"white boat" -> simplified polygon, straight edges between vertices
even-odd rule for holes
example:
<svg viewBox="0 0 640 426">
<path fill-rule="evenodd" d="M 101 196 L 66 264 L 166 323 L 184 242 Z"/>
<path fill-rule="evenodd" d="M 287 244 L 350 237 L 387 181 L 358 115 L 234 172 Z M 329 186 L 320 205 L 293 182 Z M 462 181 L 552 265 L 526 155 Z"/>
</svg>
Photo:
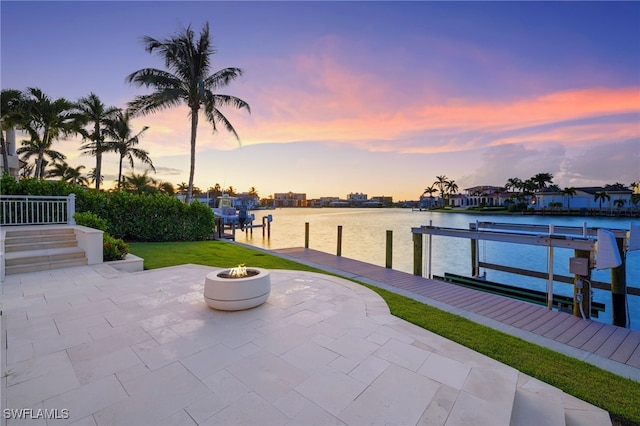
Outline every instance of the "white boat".
<svg viewBox="0 0 640 426">
<path fill-rule="evenodd" d="M 230 197 L 227 193 L 218 198 L 218 206 L 212 209 L 214 213 L 215 217 L 219 217 L 222 218 L 225 224 L 238 223 L 239 215 L 237 210 L 234 204 L 236 197 Z"/>
</svg>

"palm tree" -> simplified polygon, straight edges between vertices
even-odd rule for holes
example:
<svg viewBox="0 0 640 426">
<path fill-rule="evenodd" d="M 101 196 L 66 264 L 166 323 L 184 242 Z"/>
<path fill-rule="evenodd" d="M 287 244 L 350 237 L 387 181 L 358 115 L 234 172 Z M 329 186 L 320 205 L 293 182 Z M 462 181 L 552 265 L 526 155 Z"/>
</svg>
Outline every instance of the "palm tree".
<svg viewBox="0 0 640 426">
<path fill-rule="evenodd" d="M 539 173 L 529 179 L 535 184 L 535 189 L 539 189 L 537 190 L 543 189 L 547 187 L 547 183 L 551 184 L 553 181 L 553 175 L 550 173 Z"/>
<path fill-rule="evenodd" d="M 183 182 L 178 185 L 178 193 L 181 195 L 183 195 L 183 201 L 185 201 L 185 200 L 184 196 L 187 194 L 188 190 L 188 184 L 184 182 Z"/>
<path fill-rule="evenodd" d="M 29 169 L 29 175 L 34 170 L 34 177 L 39 180 L 45 176 L 45 171 L 46 167 L 49 162 L 45 157 L 47 157 L 53 162 L 66 160 L 66 155 L 47 147 L 40 139 L 39 134 L 34 134 L 30 140 L 23 140 L 20 148 L 16 149 L 16 153 L 21 156 L 21 161 L 28 162 L 32 157 L 36 157 L 36 161 L 33 168 Z"/>
<path fill-rule="evenodd" d="M 610 200 L 610 195 L 605 191 L 599 191 L 594 194 L 594 201 L 599 201 L 599 207 L 600 213 L 602 210 L 602 202 Z"/>
<path fill-rule="evenodd" d="M 425 194 L 429 194 L 429 198 L 431 199 L 435 198 L 433 196 L 433 193 L 437 192 L 438 190 L 435 186 L 435 184 L 432 184 L 426 188 L 421 196 L 421 198 L 423 198 Z"/>
<path fill-rule="evenodd" d="M 96 172 L 96 168 L 92 168 L 88 173 L 87 176 L 89 180 L 93 183 L 95 183 L 98 178 L 98 176 Z M 99 179 L 101 185 L 104 181 L 104 176 L 102 175 L 100 175 Z"/>
<path fill-rule="evenodd" d="M 63 98 L 53 100 L 46 95 L 38 88 L 27 88 L 27 92 L 25 127 L 31 138 L 26 149 L 37 155 L 36 162 L 35 175 L 38 180 L 44 176 L 44 169 L 43 162 L 44 156 L 47 151 L 51 151 L 51 147 L 54 141 L 79 131 L 73 119 L 73 112 L 74 104 Z"/>
<path fill-rule="evenodd" d="M 46 177 L 58 177 L 62 180 L 66 180 L 65 178 L 67 174 L 68 170 L 70 166 L 65 160 L 60 163 L 56 162 L 52 164 L 52 168 L 46 171 Z"/>
<path fill-rule="evenodd" d="M 2 152 L 3 170 L 8 173 L 9 171 L 9 161 L 8 163 L 9 148 L 4 136 L 4 132 L 9 130 L 14 127 L 20 125 L 24 120 L 24 108 L 25 98 L 21 91 L 14 89 L 5 89 L 1 91 L 0 98 L 0 149 Z"/>
<path fill-rule="evenodd" d="M 506 184 L 505 185 L 505 190 L 514 189 L 518 190 L 522 189 L 522 184 L 523 184 L 522 180 L 516 177 L 508 179 Z"/>
<path fill-rule="evenodd" d="M 137 96 L 129 105 L 134 114 L 148 114 L 178 105 L 183 102 L 189 107 L 191 122 L 189 185 L 185 202 L 189 203 L 192 197 L 195 166 L 196 141 L 199 112 L 202 108 L 206 120 L 212 125 L 214 134 L 217 130 L 217 125 L 221 124 L 239 140 L 238 134 L 227 118 L 218 108 L 228 106 L 240 109 L 244 108 L 250 112 L 250 106 L 243 100 L 233 96 L 215 93 L 212 91 L 226 86 L 231 82 L 242 75 L 242 70 L 238 68 L 225 68 L 209 75 L 211 64 L 210 56 L 216 52 L 211 43 L 208 24 L 206 22 L 197 40 L 190 26 L 168 39 L 160 41 L 145 35 L 144 42 L 146 51 L 150 53 L 156 52 L 164 61 L 168 71 L 151 68 L 145 68 L 134 72 L 127 77 L 127 81 L 136 85 L 155 89 L 155 93 Z"/>
<path fill-rule="evenodd" d="M 572 187 L 565 187 L 564 189 L 560 191 L 563 196 L 568 196 L 568 210 L 570 213 L 570 204 L 571 198 L 576 195 L 577 191 L 576 188 Z"/>
<path fill-rule="evenodd" d="M 159 182 L 157 185 L 158 191 L 164 194 L 171 195 L 171 196 L 175 195 L 175 189 L 173 184 L 169 182 Z"/>
<path fill-rule="evenodd" d="M 110 140 L 104 141 L 102 151 L 114 151 L 119 154 L 118 185 L 119 190 L 122 186 L 122 168 L 123 160 L 126 158 L 133 169 L 134 163 L 134 157 L 143 163 L 148 165 L 155 173 L 155 169 L 147 151 L 136 147 L 142 134 L 149 128 L 146 125 L 141 131 L 134 135 L 130 123 L 130 117 L 128 112 L 117 111 L 114 117 L 106 120 L 106 126 L 103 132 L 104 136 Z"/>
<path fill-rule="evenodd" d="M 146 171 L 142 174 L 136 174 L 133 172 L 129 175 L 124 176 L 124 184 L 123 186 L 126 191 L 141 195 L 142 194 L 151 194 L 157 192 L 156 184 L 157 182 L 152 178 L 148 176 L 148 171 Z"/>
<path fill-rule="evenodd" d="M 106 124 L 119 110 L 117 107 L 106 107 L 96 94 L 92 92 L 87 96 L 80 98 L 75 106 L 76 110 L 76 118 L 79 126 L 92 125 L 92 131 L 89 132 L 83 131 L 83 136 L 90 141 L 80 147 L 84 154 L 96 157 L 95 175 L 100 176 L 102 171 L 101 167 L 102 159 L 102 154 L 105 150 L 104 143 L 103 128 Z M 101 179 L 94 179 L 96 189 L 100 189 Z"/>
<path fill-rule="evenodd" d="M 439 188 L 440 193 L 440 196 L 444 199 L 445 190 L 445 186 L 448 179 L 445 175 L 439 175 L 441 176 L 436 176 L 436 181 L 432 184 Z"/>
<path fill-rule="evenodd" d="M 448 180 L 445 185 L 445 187 L 447 194 L 447 198 L 449 201 L 450 195 L 455 194 L 458 192 L 458 186 L 455 182 L 454 180 Z M 446 203 L 449 204 L 449 202 Z"/>
<path fill-rule="evenodd" d="M 619 198 L 619 199 L 614 200 L 613 204 L 615 205 L 618 210 L 621 210 L 624 205 L 626 204 L 626 200 L 624 199 Z"/>
</svg>

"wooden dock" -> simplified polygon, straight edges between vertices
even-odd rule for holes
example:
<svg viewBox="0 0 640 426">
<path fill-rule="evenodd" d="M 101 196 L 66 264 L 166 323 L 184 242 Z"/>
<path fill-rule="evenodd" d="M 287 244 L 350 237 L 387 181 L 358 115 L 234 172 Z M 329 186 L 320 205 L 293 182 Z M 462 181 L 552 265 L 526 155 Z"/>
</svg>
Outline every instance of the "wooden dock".
<svg viewBox="0 0 640 426">
<path fill-rule="evenodd" d="M 310 249 L 300 248 L 272 249 L 272 251 L 316 267 L 386 288 L 476 321 L 505 332 L 583 360 L 620 375 L 640 382 L 640 332 L 590 320 L 583 320 L 568 313 L 549 310 L 544 307 L 435 280 L 429 279 L 367 263 Z"/>
</svg>

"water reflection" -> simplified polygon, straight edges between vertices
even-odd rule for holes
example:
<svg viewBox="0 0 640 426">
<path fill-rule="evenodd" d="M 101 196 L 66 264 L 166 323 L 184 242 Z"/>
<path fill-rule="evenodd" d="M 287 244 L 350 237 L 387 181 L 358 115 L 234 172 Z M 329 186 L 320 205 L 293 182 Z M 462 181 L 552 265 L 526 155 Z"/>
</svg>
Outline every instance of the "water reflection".
<svg viewBox="0 0 640 426">
<path fill-rule="evenodd" d="M 304 246 L 305 222 L 309 223 L 310 229 L 309 244 L 310 248 L 333 254 L 337 251 L 337 228 L 342 225 L 342 256 L 382 266 L 385 264 L 385 252 L 386 230 L 393 230 L 393 268 L 405 272 L 413 272 L 413 249 L 411 228 L 432 223 L 436 226 L 468 229 L 470 222 L 485 221 L 549 225 L 582 226 L 586 220 L 588 227 L 629 229 L 630 220 L 626 218 L 527 216 L 458 214 L 429 212 L 415 212 L 408 209 L 318 209 L 314 208 L 296 209 L 274 209 L 268 212 L 273 215 L 270 239 L 263 239 L 261 230 L 257 229 L 252 236 L 248 234 L 236 234 L 237 241 L 269 249 Z M 547 273 L 547 249 L 542 247 L 487 241 L 480 241 L 479 246 L 480 261 L 528 269 Z M 470 240 L 463 238 L 433 236 L 432 242 L 431 272 L 435 275 L 442 275 L 447 272 L 465 275 L 471 275 Z M 487 279 L 494 281 L 546 291 L 546 280 L 486 269 Z M 627 268 L 627 286 L 640 287 L 640 251 L 628 253 Z M 554 274 L 569 276 L 569 258 L 574 256 L 573 250 L 555 248 L 554 253 Z M 632 329 L 640 329 L 640 297 L 629 295 L 629 303 Z M 599 320 L 611 322 L 610 292 L 595 290 L 594 300 L 607 304 L 606 311 Z M 572 285 L 555 282 L 554 293 L 572 295 Z M 610 270 L 593 271 L 592 279 L 610 283 Z M 261 217 L 259 212 L 255 212 L 259 223 Z"/>
</svg>

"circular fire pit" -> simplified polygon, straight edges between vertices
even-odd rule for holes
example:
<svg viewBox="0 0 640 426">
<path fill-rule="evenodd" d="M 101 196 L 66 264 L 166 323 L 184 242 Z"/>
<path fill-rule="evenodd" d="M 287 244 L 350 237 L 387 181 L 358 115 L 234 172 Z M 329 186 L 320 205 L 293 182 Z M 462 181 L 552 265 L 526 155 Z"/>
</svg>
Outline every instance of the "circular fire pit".
<svg viewBox="0 0 640 426">
<path fill-rule="evenodd" d="M 232 273 L 232 270 L 226 270 L 210 273 L 206 276 L 204 288 L 204 297 L 206 302 L 209 307 L 219 310 L 232 311 L 249 309 L 260 305 L 266 301 L 270 294 L 271 287 L 269 271 L 261 268 L 246 268 L 246 276 L 238 276 Z"/>
</svg>

